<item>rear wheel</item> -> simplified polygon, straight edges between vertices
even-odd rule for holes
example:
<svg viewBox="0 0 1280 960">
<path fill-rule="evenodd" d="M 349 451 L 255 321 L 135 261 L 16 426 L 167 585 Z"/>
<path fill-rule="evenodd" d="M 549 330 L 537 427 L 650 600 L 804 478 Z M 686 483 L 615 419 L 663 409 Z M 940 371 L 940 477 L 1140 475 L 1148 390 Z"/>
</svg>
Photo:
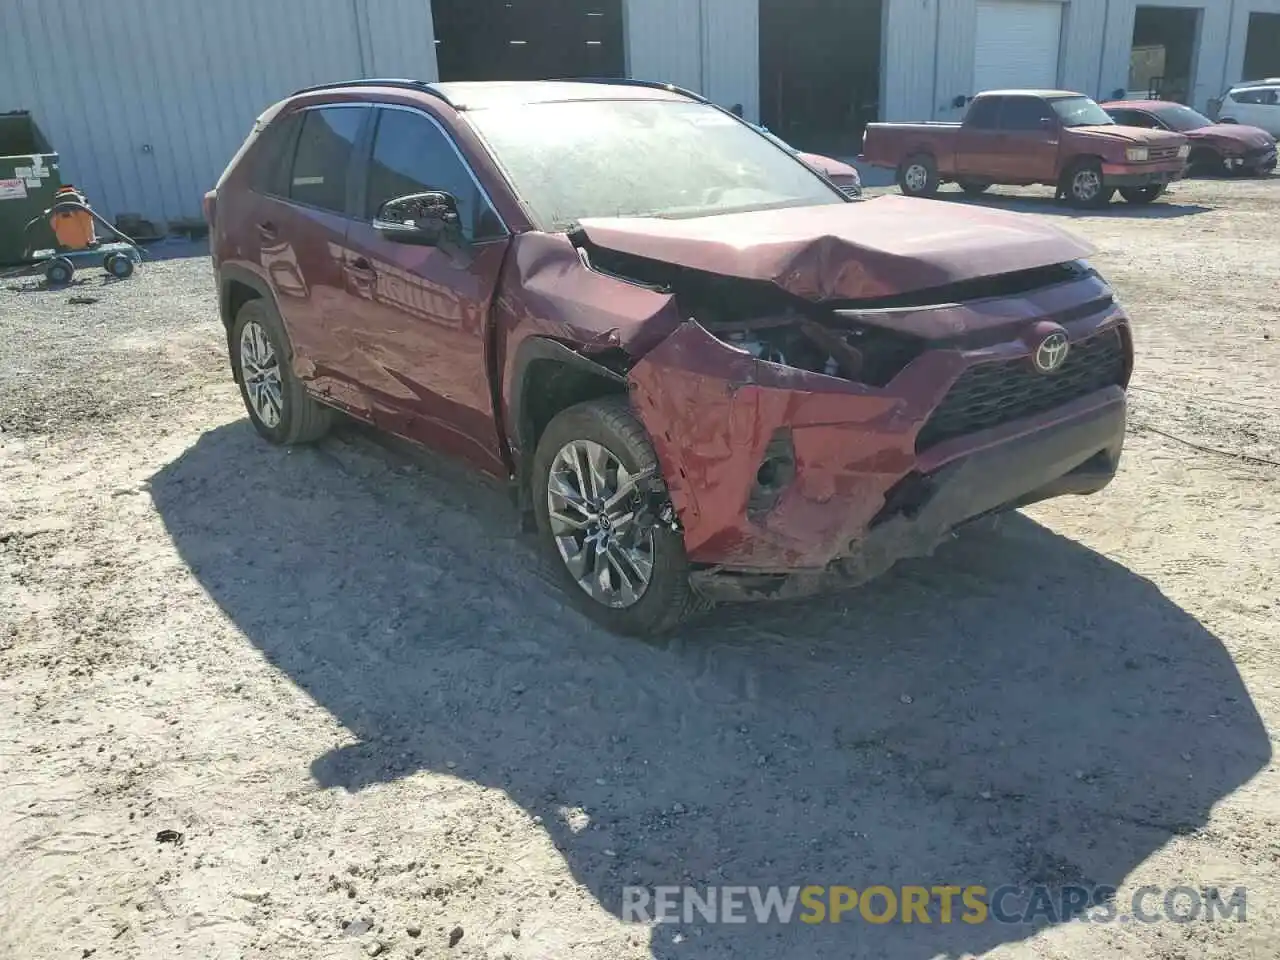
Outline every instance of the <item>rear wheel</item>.
<svg viewBox="0 0 1280 960">
<path fill-rule="evenodd" d="M 936 162 L 932 156 L 925 154 L 918 154 L 907 158 L 900 165 L 897 172 L 897 184 L 904 195 L 915 197 L 932 197 L 938 192 L 939 182 Z"/>
<path fill-rule="evenodd" d="M 986 192 L 992 184 L 984 181 L 968 180 L 959 180 L 958 184 L 964 193 L 971 196 L 977 196 Z"/>
<path fill-rule="evenodd" d="M 609 397 L 580 403 L 561 412 L 549 423 L 538 444 L 533 465 L 533 497 L 539 532 L 548 558 L 572 603 L 611 631 L 634 636 L 652 637 L 667 633 L 704 605 L 690 585 L 688 564 L 681 534 L 650 517 L 646 479 L 658 473 L 657 458 L 644 430 L 624 397 Z"/>
<path fill-rule="evenodd" d="M 1164 194 L 1166 189 L 1164 185 L 1157 186 L 1122 188 L 1118 192 L 1128 204 L 1141 205 L 1149 204 Z"/>
<path fill-rule="evenodd" d="M 1100 163 L 1095 160 L 1082 160 L 1073 165 L 1064 176 L 1063 191 L 1069 203 L 1079 208 L 1098 208 L 1106 206 L 1110 202 L 1115 190 L 1105 187 Z"/>
<path fill-rule="evenodd" d="M 262 437 L 275 444 L 293 444 L 314 442 L 324 436 L 333 424 L 334 411 L 314 400 L 292 370 L 292 347 L 282 323 L 265 301 L 251 300 L 239 309 L 233 326 L 231 340 L 232 360 L 236 370 L 244 403 L 255 428 Z"/>
</svg>

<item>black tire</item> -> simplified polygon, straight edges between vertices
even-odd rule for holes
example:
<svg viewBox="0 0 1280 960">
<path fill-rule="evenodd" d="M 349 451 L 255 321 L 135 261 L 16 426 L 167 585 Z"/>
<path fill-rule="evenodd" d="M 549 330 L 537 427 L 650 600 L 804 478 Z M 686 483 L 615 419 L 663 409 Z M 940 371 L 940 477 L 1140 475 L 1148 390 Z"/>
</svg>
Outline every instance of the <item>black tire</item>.
<svg viewBox="0 0 1280 960">
<path fill-rule="evenodd" d="M 70 283 L 74 275 L 74 264 L 66 257 L 57 257 L 48 262 L 44 271 L 47 284 L 51 287 L 60 287 Z"/>
<path fill-rule="evenodd" d="M 959 180 L 958 184 L 964 193 L 971 196 L 978 196 L 983 194 L 990 188 L 992 184 L 984 181 L 968 180 Z"/>
<path fill-rule="evenodd" d="M 670 632 L 691 616 L 708 606 L 691 587 L 688 562 L 681 535 L 660 522 L 654 529 L 654 560 L 652 578 L 640 598 L 629 607 L 613 608 L 589 595 L 574 579 L 559 552 L 551 529 L 547 492 L 553 463 L 561 448 L 575 440 L 592 441 L 606 448 L 628 471 L 635 473 L 658 467 L 656 455 L 644 429 L 625 397 L 617 396 L 588 401 L 569 407 L 552 419 L 540 439 L 534 457 L 531 482 L 533 502 L 541 548 L 557 580 L 572 603 L 586 615 L 614 633 L 644 638 L 656 638 Z"/>
<path fill-rule="evenodd" d="M 933 197 L 939 189 L 939 180 L 936 162 L 932 156 L 927 154 L 915 154 L 904 159 L 897 169 L 897 183 L 901 192 L 906 196 L 926 198 Z"/>
<path fill-rule="evenodd" d="M 104 269 L 112 276 L 121 280 L 127 279 L 134 273 L 134 262 L 128 255 L 120 252 L 114 252 L 104 257 Z"/>
<path fill-rule="evenodd" d="M 1060 188 L 1068 203 L 1078 208 L 1093 209 L 1105 207 L 1110 203 L 1115 192 L 1114 188 L 1107 188 L 1103 182 L 1101 165 L 1099 161 L 1091 159 L 1082 159 L 1073 164 L 1065 174 Z"/>
<path fill-rule="evenodd" d="M 1119 193 L 1126 203 L 1136 205 L 1146 205 L 1152 203 L 1166 192 L 1166 188 L 1163 184 L 1156 186 L 1120 188 Z"/>
<path fill-rule="evenodd" d="M 277 314 L 266 301 L 255 299 L 244 304 L 237 313 L 230 337 L 231 358 L 243 400 L 253 426 L 262 437 L 275 444 L 287 445 L 310 443 L 321 439 L 331 429 L 336 411 L 314 400 L 292 370 L 293 350 L 285 329 Z M 251 322 L 257 323 L 266 334 L 273 350 L 280 370 L 282 407 L 278 423 L 269 426 L 259 416 L 250 399 L 243 371 L 241 352 L 241 339 L 244 328 Z"/>
</svg>

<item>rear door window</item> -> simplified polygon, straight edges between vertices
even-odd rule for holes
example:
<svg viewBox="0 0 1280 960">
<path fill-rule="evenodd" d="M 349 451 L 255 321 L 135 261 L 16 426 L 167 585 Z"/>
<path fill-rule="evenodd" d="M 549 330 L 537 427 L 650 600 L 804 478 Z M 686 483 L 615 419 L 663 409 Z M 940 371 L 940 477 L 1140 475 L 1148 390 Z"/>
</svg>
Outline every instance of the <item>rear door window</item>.
<svg viewBox="0 0 1280 960">
<path fill-rule="evenodd" d="M 1051 110 L 1045 102 L 1035 97 L 1009 97 L 1004 100 L 1003 108 L 1000 113 L 1000 125 L 1002 129 L 1022 132 L 1042 130 L 1046 127 L 1044 121 L 1051 121 L 1053 117 Z"/>
<path fill-rule="evenodd" d="M 469 168 L 447 135 L 429 117 L 415 111 L 384 108 L 379 110 L 368 173 L 366 215 L 371 220 L 386 201 L 411 194 L 437 191 L 449 193 L 456 199 L 462 231 L 468 240 L 481 241 L 506 236 L 502 222 L 486 200 Z"/>
<path fill-rule="evenodd" d="M 345 214 L 348 177 L 355 151 L 355 144 L 368 109 L 356 106 L 335 106 L 305 111 L 292 166 L 288 197 L 297 203 L 335 213 Z"/>
<path fill-rule="evenodd" d="M 964 121 L 965 126 L 976 129 L 997 129 L 1002 97 L 986 97 L 975 100 L 970 106 Z"/>
</svg>

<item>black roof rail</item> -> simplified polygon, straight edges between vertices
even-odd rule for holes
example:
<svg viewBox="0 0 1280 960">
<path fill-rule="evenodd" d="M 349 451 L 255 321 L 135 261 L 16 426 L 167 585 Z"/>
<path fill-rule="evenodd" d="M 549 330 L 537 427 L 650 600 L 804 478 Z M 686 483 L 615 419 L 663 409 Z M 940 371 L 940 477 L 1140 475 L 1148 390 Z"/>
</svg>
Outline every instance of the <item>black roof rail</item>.
<svg viewBox="0 0 1280 960">
<path fill-rule="evenodd" d="M 455 106 L 451 100 L 431 82 L 402 78 L 362 78 L 350 80 L 330 82 L 306 87 L 295 91 L 291 96 L 357 86 L 376 86 L 406 89 L 426 93 L 438 98 L 451 107 Z"/>
<path fill-rule="evenodd" d="M 658 89 L 679 94 L 702 103 L 712 103 L 709 99 L 697 93 L 666 82 L 627 78 L 591 77 L 566 77 L 558 79 L 562 82 L 572 82 L 591 83 L 609 85 L 622 85 Z"/>
</svg>

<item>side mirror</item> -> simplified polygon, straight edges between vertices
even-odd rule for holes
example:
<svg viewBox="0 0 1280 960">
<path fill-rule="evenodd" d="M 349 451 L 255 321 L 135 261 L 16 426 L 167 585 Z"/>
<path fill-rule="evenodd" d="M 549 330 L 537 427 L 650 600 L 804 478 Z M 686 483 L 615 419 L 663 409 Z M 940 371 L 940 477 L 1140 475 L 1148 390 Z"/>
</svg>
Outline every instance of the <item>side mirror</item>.
<svg viewBox="0 0 1280 960">
<path fill-rule="evenodd" d="M 393 242 L 429 246 L 462 245 L 462 236 L 456 199 L 450 194 L 443 192 L 427 192 L 395 198 L 384 203 L 378 211 L 373 221 L 373 227 L 380 235 Z"/>
<path fill-rule="evenodd" d="M 957 95 L 952 102 L 952 107 L 958 109 L 964 107 L 968 101 L 968 98 L 964 95 Z"/>
</svg>

